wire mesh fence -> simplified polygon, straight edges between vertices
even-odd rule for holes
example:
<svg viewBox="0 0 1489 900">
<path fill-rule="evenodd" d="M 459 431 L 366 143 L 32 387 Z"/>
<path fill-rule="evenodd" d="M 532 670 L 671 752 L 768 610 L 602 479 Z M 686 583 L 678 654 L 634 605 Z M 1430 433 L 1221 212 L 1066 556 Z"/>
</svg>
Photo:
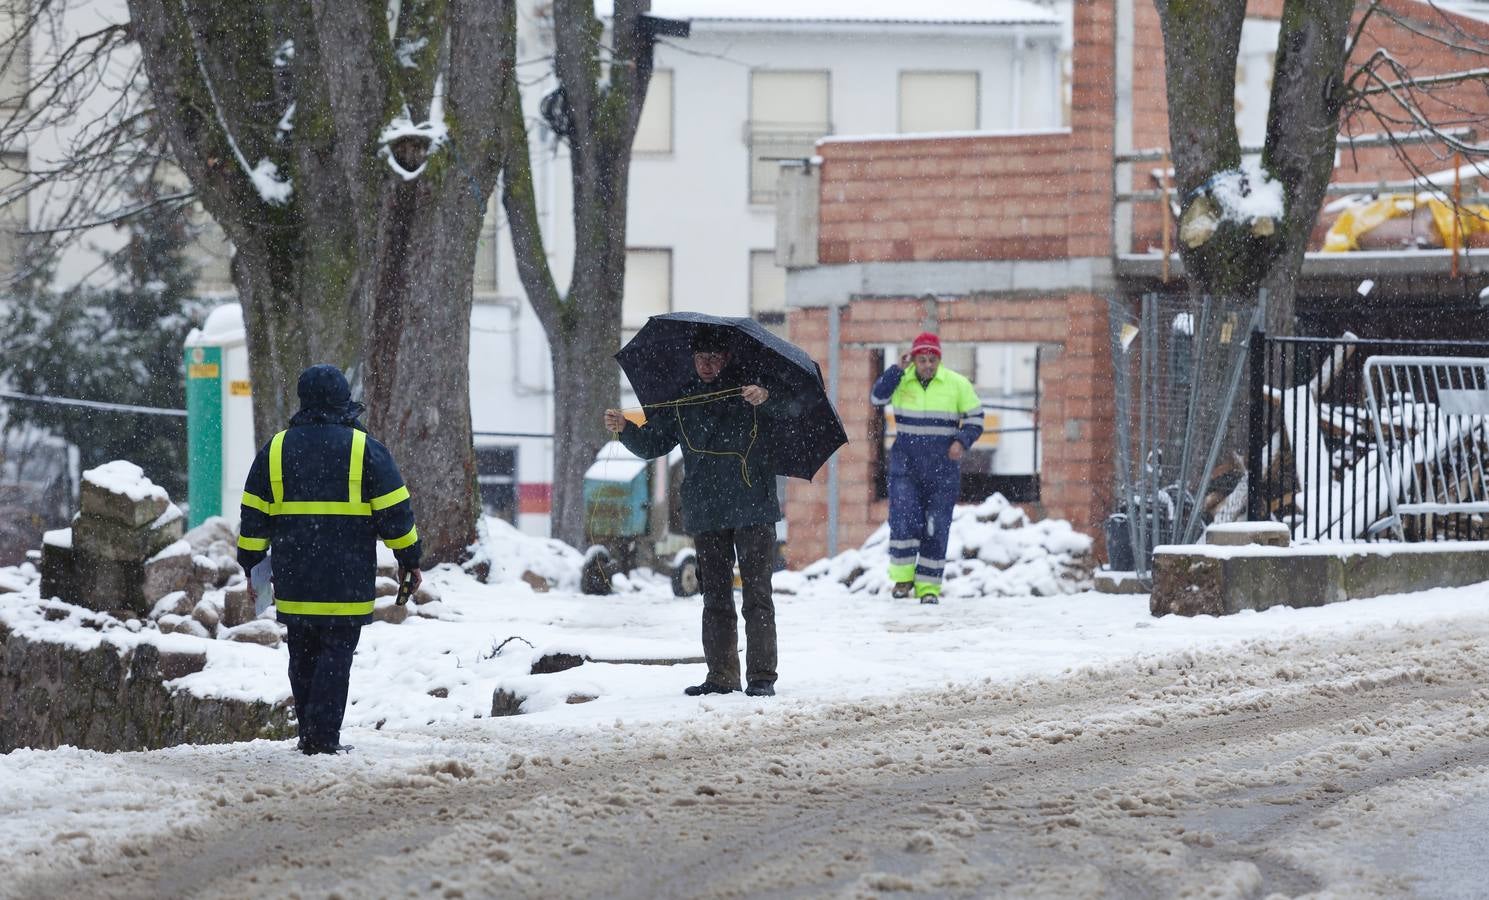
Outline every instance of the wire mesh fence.
<svg viewBox="0 0 1489 900">
<path fill-rule="evenodd" d="M 1109 554 L 1114 569 L 1131 568 L 1142 582 L 1151 583 L 1151 555 L 1155 546 L 1197 541 L 1207 521 L 1226 508 L 1231 519 L 1244 517 L 1243 461 L 1238 452 L 1246 437 L 1232 416 L 1245 372 L 1252 333 L 1262 325 L 1265 295 L 1229 298 L 1145 295 L 1135 303 L 1117 297 L 1109 300 L 1111 348 L 1115 385 L 1119 511 L 1108 523 Z"/>
</svg>

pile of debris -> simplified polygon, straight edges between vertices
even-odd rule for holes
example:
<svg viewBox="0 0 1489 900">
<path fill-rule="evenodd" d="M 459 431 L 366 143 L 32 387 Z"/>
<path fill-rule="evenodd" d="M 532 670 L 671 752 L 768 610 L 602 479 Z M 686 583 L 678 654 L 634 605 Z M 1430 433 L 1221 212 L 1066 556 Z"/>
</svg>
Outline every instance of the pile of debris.
<svg viewBox="0 0 1489 900">
<path fill-rule="evenodd" d="M 148 628 L 200 637 L 280 646 L 284 633 L 266 596 L 259 599 L 236 560 L 236 528 L 224 518 L 211 517 L 189 532 L 184 532 L 184 516 L 162 488 L 150 481 L 137 465 L 119 460 L 82 473 L 81 510 L 70 527 L 45 533 L 42 550 L 40 596 L 112 616 L 133 630 Z M 374 620 L 398 624 L 412 614 L 436 617 L 442 608 L 432 587 L 422 586 L 408 606 L 397 606 L 396 560 L 387 552 L 379 554 Z"/>
<path fill-rule="evenodd" d="M 948 597 L 1027 596 L 1051 596 L 1081 592 L 1092 588 L 1095 563 L 1092 538 L 1078 532 L 1065 520 L 1054 519 L 1032 522 L 1023 510 L 996 492 L 977 506 L 956 506 L 949 537 L 943 594 Z M 799 573 L 780 572 L 773 579 L 777 591 L 792 592 L 796 579 L 813 580 L 825 578 L 837 581 L 854 593 L 888 593 L 892 586 L 887 575 L 889 530 L 886 523 L 859 548 L 816 562 Z"/>
</svg>

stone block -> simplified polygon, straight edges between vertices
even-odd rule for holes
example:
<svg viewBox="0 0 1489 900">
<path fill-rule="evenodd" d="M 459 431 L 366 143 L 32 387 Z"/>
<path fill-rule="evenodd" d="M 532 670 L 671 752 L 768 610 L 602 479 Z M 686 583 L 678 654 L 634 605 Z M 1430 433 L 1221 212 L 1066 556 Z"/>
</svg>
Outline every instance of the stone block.
<svg viewBox="0 0 1489 900">
<path fill-rule="evenodd" d="M 179 634 L 185 634 L 204 639 L 210 639 L 214 636 L 203 624 L 194 618 L 187 617 L 181 619 L 179 623 L 176 625 L 175 632 Z"/>
<path fill-rule="evenodd" d="M 219 569 L 214 560 L 205 555 L 197 554 L 192 556 L 193 577 L 199 584 L 212 586 L 216 586 L 219 575 Z"/>
<path fill-rule="evenodd" d="M 380 576 L 375 579 L 374 596 L 378 598 L 390 596 L 394 596 L 398 593 L 399 587 L 396 578 Z"/>
<path fill-rule="evenodd" d="M 193 609 L 194 604 L 189 594 L 183 590 L 178 590 L 165 595 L 155 602 L 147 618 L 159 621 L 163 616 L 170 615 L 181 617 L 189 615 Z"/>
<path fill-rule="evenodd" d="M 90 473 L 85 473 L 80 489 L 81 510 L 84 516 L 103 519 L 132 528 L 143 527 L 155 521 L 167 511 L 171 504 L 166 492 L 146 481 L 147 489 L 133 491 L 134 497 L 128 493 L 111 489 L 107 484 L 99 484 L 88 477 Z"/>
<path fill-rule="evenodd" d="M 393 597 L 383 597 L 377 599 L 372 615 L 374 621 L 392 624 L 401 624 L 408 618 L 410 610 L 408 605 L 399 606 Z"/>
<path fill-rule="evenodd" d="M 586 661 L 581 655 L 560 652 L 556 653 L 545 654 L 531 664 L 529 675 L 551 674 L 580 666 Z"/>
<path fill-rule="evenodd" d="M 197 603 L 191 612 L 191 618 L 202 625 L 207 632 L 212 633 L 216 632 L 222 617 L 222 610 L 217 604 L 206 598 Z"/>
<path fill-rule="evenodd" d="M 441 601 L 438 593 L 425 582 L 411 596 L 411 602 L 415 605 L 421 606 Z"/>
<path fill-rule="evenodd" d="M 1205 529 L 1205 544 L 1217 546 L 1237 546 L 1254 545 L 1284 547 L 1290 546 L 1290 533 L 1287 525 L 1279 522 L 1237 522 L 1233 523 L 1212 524 Z"/>
<path fill-rule="evenodd" d="M 282 640 L 282 628 L 277 622 L 267 619 L 256 619 L 242 625 L 224 631 L 225 639 L 237 642 L 254 643 L 273 648 L 277 648 Z"/>
<path fill-rule="evenodd" d="M 161 519 L 141 527 L 129 526 L 113 520 L 89 515 L 81 515 L 73 527 L 74 543 L 81 550 L 102 558 L 140 563 L 152 557 L 182 537 L 185 518 L 178 516 Z"/>
<path fill-rule="evenodd" d="M 1344 559 L 1343 589 L 1351 599 L 1413 592 L 1442 587 L 1455 587 L 1489 581 L 1489 544 L 1452 550 L 1439 544 L 1415 544 L 1408 545 L 1376 545 L 1369 551 L 1349 555 Z"/>
<path fill-rule="evenodd" d="M 1133 572 L 1127 571 L 1098 570 L 1094 575 L 1094 592 L 1109 594 L 1139 594 L 1144 593 L 1148 590 Z"/>
<path fill-rule="evenodd" d="M 194 554 L 208 554 L 219 544 L 231 547 L 236 546 L 237 530 L 228 520 L 219 516 L 211 516 L 196 527 L 185 533 L 184 537 L 190 544 Z"/>
<path fill-rule="evenodd" d="M 498 688 L 494 691 L 491 712 L 492 717 L 517 715 L 522 713 L 521 706 L 526 699 L 505 688 Z"/>
<path fill-rule="evenodd" d="M 199 672 L 204 670 L 207 662 L 207 656 L 205 652 L 193 652 L 169 650 L 160 651 L 158 664 L 159 674 L 162 680 L 170 680 Z"/>
<path fill-rule="evenodd" d="M 44 599 L 54 597 L 70 602 L 75 602 L 78 594 L 76 580 L 77 569 L 74 549 L 70 540 L 63 542 L 59 540 L 55 543 L 49 540 L 43 542 L 40 572 L 40 597 Z M 49 535 L 64 533 L 70 537 L 70 529 L 63 529 L 58 532 L 48 532 Z"/>
<path fill-rule="evenodd" d="M 165 613 L 155 620 L 159 632 L 163 634 L 168 634 L 176 632 L 183 622 L 187 621 L 186 616 L 175 613 Z"/>
<path fill-rule="evenodd" d="M 256 615 L 254 596 L 245 582 L 225 588 L 223 596 L 223 610 L 221 623 L 224 627 L 233 628 L 253 620 Z"/>
<path fill-rule="evenodd" d="M 142 591 L 147 600 L 152 601 L 178 591 L 190 593 L 195 587 L 195 599 L 199 599 L 201 589 L 199 583 L 193 584 L 193 568 L 189 545 L 184 541 L 176 541 L 146 560 L 143 567 L 144 575 Z"/>
<path fill-rule="evenodd" d="M 144 581 L 144 556 L 131 560 L 120 560 L 94 554 L 85 544 L 75 550 L 77 603 L 97 611 L 120 609 L 132 610 L 139 616 L 149 612 L 154 598 L 147 600 L 142 589 Z"/>
</svg>

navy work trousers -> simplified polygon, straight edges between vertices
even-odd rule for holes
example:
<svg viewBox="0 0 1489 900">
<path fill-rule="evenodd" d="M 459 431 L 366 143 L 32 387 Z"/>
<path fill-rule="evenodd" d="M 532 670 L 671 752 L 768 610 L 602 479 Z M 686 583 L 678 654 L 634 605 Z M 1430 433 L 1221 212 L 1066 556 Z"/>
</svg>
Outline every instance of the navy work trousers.
<svg viewBox="0 0 1489 900">
<path fill-rule="evenodd" d="M 945 456 L 951 441 L 919 441 L 906 448 L 900 445 L 906 440 L 900 437 L 891 449 L 889 470 L 890 578 L 896 582 L 914 581 L 916 596 L 940 594 L 952 515 L 960 488 L 960 463 Z"/>
<path fill-rule="evenodd" d="M 293 695 L 300 738 L 305 744 L 320 747 L 334 747 L 340 744 L 340 733 L 347 700 L 351 666 L 361 629 L 361 625 L 325 626 L 288 623 L 289 678 Z"/>
</svg>

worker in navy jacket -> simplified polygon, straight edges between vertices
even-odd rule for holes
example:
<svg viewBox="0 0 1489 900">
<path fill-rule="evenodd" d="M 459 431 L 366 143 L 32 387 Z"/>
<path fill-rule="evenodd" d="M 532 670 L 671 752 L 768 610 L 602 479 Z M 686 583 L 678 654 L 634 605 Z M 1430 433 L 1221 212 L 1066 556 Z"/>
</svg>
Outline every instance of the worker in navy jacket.
<svg viewBox="0 0 1489 900">
<path fill-rule="evenodd" d="M 893 596 L 905 598 L 913 591 L 922 603 L 939 603 L 952 512 L 959 493 L 961 459 L 983 432 L 984 409 L 968 379 L 942 365 L 939 337 L 929 332 L 919 335 L 897 365 L 891 365 L 876 382 L 871 393 L 872 404 L 893 406 L 896 437 L 889 456 L 890 580 L 894 583 Z"/>
<path fill-rule="evenodd" d="M 248 473 L 242 500 L 238 561 L 248 572 L 272 549 L 273 591 L 277 617 L 288 626 L 289 675 L 300 735 L 300 749 L 308 755 L 349 750 L 339 742 L 347 696 L 351 663 L 362 627 L 373 619 L 377 539 L 394 551 L 402 582 L 406 576 L 418 587 L 421 550 L 409 493 L 388 448 L 368 435 L 358 418 L 364 407 L 351 400 L 348 381 L 336 366 L 315 365 L 302 372 L 297 387 L 302 409 L 258 453 Z"/>
</svg>

